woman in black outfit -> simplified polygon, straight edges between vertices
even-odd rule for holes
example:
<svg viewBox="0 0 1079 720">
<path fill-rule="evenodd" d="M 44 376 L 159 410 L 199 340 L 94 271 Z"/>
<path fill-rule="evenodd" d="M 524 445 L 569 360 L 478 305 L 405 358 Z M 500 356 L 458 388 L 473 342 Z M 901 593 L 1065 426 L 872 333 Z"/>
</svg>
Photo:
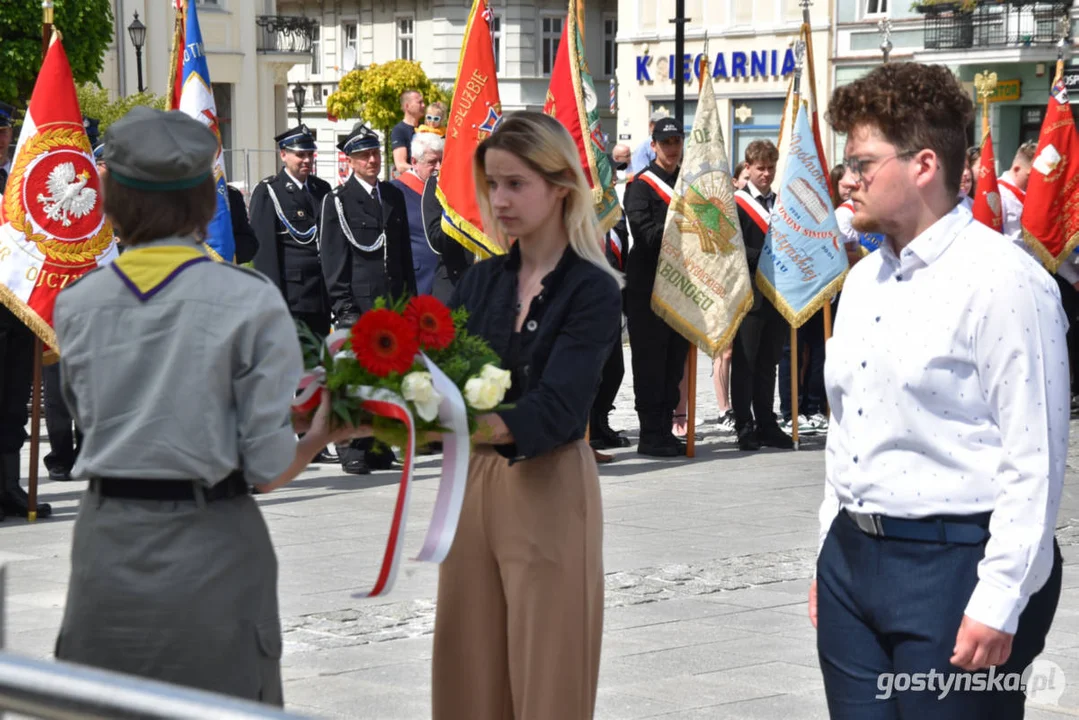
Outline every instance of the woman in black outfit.
<svg viewBox="0 0 1079 720">
<path fill-rule="evenodd" d="M 620 275 L 606 263 L 589 190 L 572 137 L 557 120 L 539 113 L 523 112 L 511 116 L 475 151 L 474 174 L 484 226 L 509 252 L 471 266 L 456 288 L 451 304 L 469 309 L 468 330 L 488 340 L 514 381 L 505 401 L 514 407 L 480 416 L 464 504 L 454 544 L 440 571 L 433 663 L 433 715 L 435 720 L 576 719 L 592 718 L 599 670 L 603 607 L 602 516 L 599 481 L 592 451 L 583 438 L 603 365 L 620 329 Z"/>
</svg>

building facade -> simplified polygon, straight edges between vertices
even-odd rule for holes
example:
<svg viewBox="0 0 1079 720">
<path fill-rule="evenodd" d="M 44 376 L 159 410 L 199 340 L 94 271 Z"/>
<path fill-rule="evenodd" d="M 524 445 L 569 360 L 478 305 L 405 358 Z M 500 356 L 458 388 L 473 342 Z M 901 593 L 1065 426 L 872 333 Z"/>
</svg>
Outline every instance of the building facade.
<svg viewBox="0 0 1079 720">
<path fill-rule="evenodd" d="M 334 184 L 347 178 L 348 169 L 335 147 L 339 139 L 348 133 L 357 119 L 329 120 L 324 104 L 343 76 L 351 70 L 397 59 L 408 59 L 420 62 L 428 78 L 449 88 L 455 78 L 472 0 L 278 0 L 279 12 L 307 17 L 316 23 L 313 53 L 308 61 L 288 71 L 289 88 L 302 84 L 305 96 L 300 117 L 315 133 L 318 146 L 317 174 Z M 542 109 L 568 6 L 563 0 L 491 0 L 493 38 L 502 110 Z M 600 95 L 604 97 L 616 66 L 617 0 L 594 0 L 586 5 L 585 33 L 587 59 Z M 602 113 L 610 135 L 614 130 L 614 115 L 607 109 Z M 290 124 L 297 121 L 297 112 L 290 99 L 287 113 Z M 262 139 L 271 144 L 272 135 Z"/>
<path fill-rule="evenodd" d="M 998 89 L 990 99 L 989 118 L 999 172 L 1006 170 L 1020 143 L 1037 139 L 1048 101 L 1063 20 L 1070 17 L 1072 28 L 1079 27 L 1079 0 L 1007 0 L 981 3 L 970 12 L 961 12 L 953 3 L 910 4 L 903 0 L 837 0 L 834 37 L 834 86 L 842 86 L 869 72 L 883 61 L 881 22 L 890 22 L 891 61 L 912 61 L 949 66 L 975 100 L 974 75 L 985 72 L 997 73 Z M 1079 67 L 1073 59 L 1066 75 L 1071 84 L 1073 108 L 1079 109 Z M 982 107 L 979 103 L 975 120 L 970 129 L 970 142 L 974 145 L 981 143 Z M 1078 55 L 1074 30 L 1067 41 L 1069 55 Z M 834 139 L 835 157 L 842 157 L 842 137 Z"/>
<path fill-rule="evenodd" d="M 681 63 L 685 94 L 683 119 L 687 131 L 692 125 L 696 108 L 700 56 L 707 50 L 707 70 L 712 76 L 732 165 L 743 159 L 746 145 L 759 137 L 777 142 L 785 98 L 794 67 L 793 43 L 798 37 L 803 17 L 802 0 L 686 0 L 685 54 Z M 675 84 L 680 62 L 674 57 L 675 31 L 670 19 L 676 14 L 674 0 L 623 0 L 618 7 L 617 120 L 617 141 L 635 147 L 648 140 L 649 116 L 658 109 L 674 115 Z M 818 96 L 823 99 L 830 93 L 832 75 L 829 71 L 830 33 L 829 1 L 819 0 L 810 6 L 810 20 Z M 809 80 L 803 79 L 803 91 Z"/>
<path fill-rule="evenodd" d="M 297 63 L 310 63 L 311 33 L 303 18 L 280 16 L 276 0 L 197 0 L 200 23 L 218 114 L 229 182 L 246 190 L 260 178 L 276 171 L 277 155 L 272 150 L 272 137 L 285 127 L 287 72 Z M 171 65 L 172 42 L 175 14 L 174 3 L 167 0 L 113 0 L 114 34 L 99 81 L 115 97 L 138 92 L 139 57 L 127 31 L 136 14 L 147 30 L 141 56 L 143 87 L 159 96 L 166 94 Z"/>
</svg>

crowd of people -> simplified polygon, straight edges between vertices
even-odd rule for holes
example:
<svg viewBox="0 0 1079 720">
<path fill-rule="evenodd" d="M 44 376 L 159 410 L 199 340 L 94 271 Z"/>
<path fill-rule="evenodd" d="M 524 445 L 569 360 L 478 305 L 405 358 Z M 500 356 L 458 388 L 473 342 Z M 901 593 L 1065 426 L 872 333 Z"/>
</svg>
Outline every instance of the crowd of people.
<svg viewBox="0 0 1079 720">
<path fill-rule="evenodd" d="M 98 152 L 105 209 L 125 250 L 111 266 L 91 272 L 59 294 L 53 318 L 62 355 L 52 386 L 81 440 L 56 474 L 90 481 L 75 524 L 71 578 L 56 657 L 281 705 L 281 643 L 274 550 L 253 495 L 280 489 L 334 444 L 346 473 L 364 473 L 393 465 L 392 450 L 373 442 L 371 427 L 331 424 L 328 392 L 310 422 L 288 412 L 302 368 L 295 321 L 320 334 L 355 323 L 380 295 L 429 292 L 469 311 L 468 330 L 490 343 L 514 378 L 505 407 L 479 416 L 458 532 L 440 572 L 432 665 L 432 704 L 435 720 L 592 717 L 596 699 L 603 628 L 603 527 L 597 451 L 630 443 L 606 422 L 622 375 L 621 320 L 626 314 L 642 455 L 671 458 L 684 454 L 683 390 L 688 342 L 651 311 L 650 300 L 665 218 L 682 161 L 684 129 L 670 117 L 654 117 L 648 147 L 611 149 L 618 172 L 634 172 L 622 191 L 625 220 L 600 242 L 591 196 L 573 139 L 557 120 L 537 112 L 512 113 L 478 148 L 472 161 L 484 226 L 506 253 L 478 263 L 442 233 L 434 190 L 443 147 L 439 116 L 413 91 L 401 96 L 405 120 L 392 134 L 395 180 L 385 182 L 378 136 L 360 123 L 339 143 L 353 174 L 335 189 L 312 174 L 314 140 L 302 124 L 276 137 L 283 168 L 253 189 L 246 249 L 255 269 L 211 261 L 200 246 L 216 206 L 212 170 L 218 142 L 203 124 L 181 113 L 137 108 L 112 126 Z M 833 171 L 836 213 L 852 268 L 835 309 L 836 325 L 825 358 L 822 325 L 807 324 L 797 338 L 806 366 L 783 365 L 790 328 L 759 291 L 732 343 L 712 364 L 723 426 L 735 434 L 740 449 L 790 448 L 793 424 L 828 434 L 819 554 L 808 602 L 831 717 L 839 719 L 930 717 L 1022 718 L 1021 688 L 879 697 L 882 673 L 1022 671 L 1043 648 L 1061 590 L 1061 557 L 1053 536 L 1062 487 L 1068 432 L 1065 276 L 1055 280 L 1013 240 L 1032 157 L 1024 145 L 1000 183 L 1011 195 L 1004 237 L 975 221 L 961 195 L 971 184 L 966 132 L 974 105 L 946 67 L 902 63 L 883 66 L 833 94 L 826 119 L 847 138 L 845 163 Z M 734 172 L 738 216 L 751 274 L 761 257 L 775 200 L 776 145 L 757 139 Z M 10 503 L 24 434 L 27 391 L 8 371 L 29 357 L 12 338 L 22 324 L 4 310 L 4 503 Z M 781 378 L 781 414 L 774 413 L 776 374 L 805 373 L 797 418 Z M 244 229 L 243 205 L 233 207 L 235 226 Z"/>
</svg>

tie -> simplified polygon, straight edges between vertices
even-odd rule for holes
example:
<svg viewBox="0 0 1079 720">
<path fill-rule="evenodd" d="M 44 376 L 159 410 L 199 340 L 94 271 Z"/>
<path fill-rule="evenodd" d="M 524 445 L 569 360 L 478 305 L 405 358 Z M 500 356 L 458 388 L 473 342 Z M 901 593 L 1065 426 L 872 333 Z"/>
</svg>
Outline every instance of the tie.
<svg viewBox="0 0 1079 720">
<path fill-rule="evenodd" d="M 762 203 L 766 210 L 770 211 L 772 210 L 775 198 L 775 193 L 768 193 L 770 194 L 760 196 Z"/>
</svg>

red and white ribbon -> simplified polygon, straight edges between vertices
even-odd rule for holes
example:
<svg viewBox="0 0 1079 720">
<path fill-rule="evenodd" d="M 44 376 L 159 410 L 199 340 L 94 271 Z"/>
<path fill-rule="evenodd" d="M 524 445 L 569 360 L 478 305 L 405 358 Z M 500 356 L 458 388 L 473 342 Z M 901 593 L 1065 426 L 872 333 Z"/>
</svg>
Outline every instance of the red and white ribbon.
<svg viewBox="0 0 1079 720">
<path fill-rule="evenodd" d="M 431 375 L 434 388 L 442 397 L 438 416 L 441 425 L 450 431 L 443 434 L 442 472 L 434 508 L 422 548 L 415 559 L 421 561 L 439 563 L 445 559 L 452 545 L 462 508 L 469 466 L 470 441 L 465 401 L 456 385 L 425 355 L 420 352 L 419 357 Z M 357 387 L 350 390 L 348 395 L 362 401 L 361 407 L 370 413 L 405 423 L 408 434 L 398 492 L 380 570 L 374 585 L 369 591 L 353 594 L 358 598 L 383 596 L 392 590 L 400 565 L 411 494 L 412 475 L 415 462 L 415 423 L 408 403 L 399 395 L 388 390 L 369 387 Z M 292 404 L 295 412 L 308 413 L 318 408 L 321 389 L 325 386 L 326 370 L 317 366 L 302 376 L 298 393 Z M 350 331 L 340 330 L 328 336 L 324 342 L 331 356 L 350 355 L 346 346 Z"/>
</svg>

